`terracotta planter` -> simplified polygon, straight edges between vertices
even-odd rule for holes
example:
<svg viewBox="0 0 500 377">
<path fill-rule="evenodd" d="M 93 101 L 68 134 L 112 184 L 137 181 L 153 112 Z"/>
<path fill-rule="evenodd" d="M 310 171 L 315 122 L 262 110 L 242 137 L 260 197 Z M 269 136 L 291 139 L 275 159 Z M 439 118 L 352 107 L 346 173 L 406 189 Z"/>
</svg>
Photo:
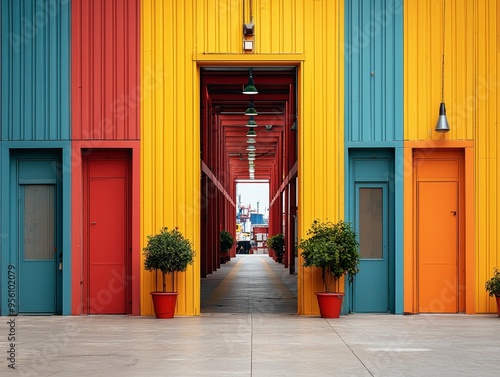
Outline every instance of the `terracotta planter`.
<svg viewBox="0 0 500 377">
<path fill-rule="evenodd" d="M 320 310 L 321 318 L 339 318 L 341 311 L 343 297 L 345 293 L 334 293 L 316 292 L 317 297 Z"/>
<path fill-rule="evenodd" d="M 175 311 L 177 297 L 178 293 L 174 292 L 151 292 L 156 318 L 173 318 Z"/>
<path fill-rule="evenodd" d="M 500 296 L 498 295 L 497 294 L 496 298 L 497 308 L 499 318 L 500 316 Z"/>
</svg>

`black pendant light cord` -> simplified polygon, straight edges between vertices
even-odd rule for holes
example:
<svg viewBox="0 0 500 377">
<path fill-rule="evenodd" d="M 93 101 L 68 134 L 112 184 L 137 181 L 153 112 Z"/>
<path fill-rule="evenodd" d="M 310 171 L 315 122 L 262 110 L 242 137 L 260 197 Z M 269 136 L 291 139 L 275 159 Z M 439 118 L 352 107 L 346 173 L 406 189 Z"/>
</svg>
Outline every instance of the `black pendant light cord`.
<svg viewBox="0 0 500 377">
<path fill-rule="evenodd" d="M 444 83 L 445 63 L 445 57 L 444 59 L 445 53 L 445 0 L 443 0 L 442 21 L 442 28 L 443 26 L 442 33 L 442 84 L 442 97 L 441 102 L 444 103 Z"/>
</svg>

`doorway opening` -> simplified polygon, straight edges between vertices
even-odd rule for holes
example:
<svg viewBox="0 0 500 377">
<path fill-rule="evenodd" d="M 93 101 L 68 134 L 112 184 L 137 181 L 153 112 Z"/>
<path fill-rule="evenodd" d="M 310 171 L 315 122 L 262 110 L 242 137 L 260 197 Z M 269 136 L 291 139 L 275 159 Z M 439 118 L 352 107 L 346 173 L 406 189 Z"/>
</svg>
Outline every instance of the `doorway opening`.
<svg viewBox="0 0 500 377">
<path fill-rule="evenodd" d="M 226 304 L 230 303 L 231 290 L 237 289 L 241 293 L 251 293 L 243 301 L 249 303 L 252 292 L 286 292 L 262 297 L 263 302 L 271 302 L 275 313 L 284 301 L 293 300 L 296 309 L 296 293 L 282 290 L 287 279 L 297 281 L 294 272 L 294 252 L 297 205 L 296 176 L 297 172 L 296 93 L 297 71 L 296 66 L 282 67 L 259 66 L 255 67 L 201 67 L 201 164 L 202 168 L 201 189 L 201 262 L 200 269 L 202 297 L 201 312 L 209 310 L 204 292 L 212 281 L 219 279 L 219 302 L 211 305 L 220 308 L 226 306 L 225 311 L 241 312 L 242 305 L 248 310 L 262 311 L 267 305 L 256 305 L 238 304 L 231 309 Z M 267 250 L 267 237 L 283 233 L 286 241 L 283 263 L 279 263 L 274 260 L 272 251 Z M 229 232 L 235 241 L 228 254 L 227 261 L 221 257 L 219 233 L 223 230 Z M 243 90 L 252 79 L 256 89 L 250 94 L 244 94 Z M 243 190 L 253 197 L 260 191 L 262 198 L 244 200 Z M 253 285 L 257 281 L 263 283 L 257 286 Z"/>
<path fill-rule="evenodd" d="M 235 238 L 236 254 L 269 254 L 266 243 L 268 234 L 269 216 L 269 184 L 267 181 L 257 182 L 243 182 L 237 182 L 236 188 L 237 198 L 236 223 L 236 233 Z"/>
</svg>

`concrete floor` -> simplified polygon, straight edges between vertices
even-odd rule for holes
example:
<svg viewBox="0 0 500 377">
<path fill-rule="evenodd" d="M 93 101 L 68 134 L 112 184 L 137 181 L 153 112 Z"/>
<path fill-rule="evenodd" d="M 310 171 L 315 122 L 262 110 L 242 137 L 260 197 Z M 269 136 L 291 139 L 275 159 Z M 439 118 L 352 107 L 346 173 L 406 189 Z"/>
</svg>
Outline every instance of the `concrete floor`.
<svg viewBox="0 0 500 377">
<path fill-rule="evenodd" d="M 268 256 L 241 256 L 221 267 L 219 276 L 213 275 L 203 281 L 202 296 L 202 315 L 198 317 L 178 317 L 161 321 L 151 317 L 110 316 L 54 317 L 3 317 L 0 327 L 0 349 L 4 356 L 0 358 L 0 376 L 18 375 L 27 376 L 312 376 L 498 376 L 500 372 L 500 319 L 495 315 L 423 315 L 409 316 L 353 314 L 336 319 L 296 316 L 292 302 L 295 277 L 284 274 L 282 266 L 268 260 Z M 255 284 L 260 285 L 265 280 L 261 275 L 264 269 L 274 286 L 266 291 L 244 289 L 241 283 L 256 274 Z M 8 368 L 10 344 L 8 338 L 13 318 L 15 322 L 15 370 Z M 235 291 L 246 291 L 252 297 L 244 299 L 234 297 Z M 232 273 L 236 267 L 241 273 Z M 251 304 L 254 299 L 261 304 Z"/>
</svg>

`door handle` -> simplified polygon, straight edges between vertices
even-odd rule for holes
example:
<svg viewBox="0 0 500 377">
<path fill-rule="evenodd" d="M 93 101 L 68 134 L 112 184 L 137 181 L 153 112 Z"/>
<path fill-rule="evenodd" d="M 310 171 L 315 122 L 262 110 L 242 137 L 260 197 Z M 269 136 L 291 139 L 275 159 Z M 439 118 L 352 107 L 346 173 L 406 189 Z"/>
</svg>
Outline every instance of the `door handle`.
<svg viewBox="0 0 500 377">
<path fill-rule="evenodd" d="M 91 225 L 96 225 L 96 222 L 91 222 Z"/>
<path fill-rule="evenodd" d="M 457 213 L 457 212 L 458 211 L 450 211 L 455 217 Z"/>
</svg>

